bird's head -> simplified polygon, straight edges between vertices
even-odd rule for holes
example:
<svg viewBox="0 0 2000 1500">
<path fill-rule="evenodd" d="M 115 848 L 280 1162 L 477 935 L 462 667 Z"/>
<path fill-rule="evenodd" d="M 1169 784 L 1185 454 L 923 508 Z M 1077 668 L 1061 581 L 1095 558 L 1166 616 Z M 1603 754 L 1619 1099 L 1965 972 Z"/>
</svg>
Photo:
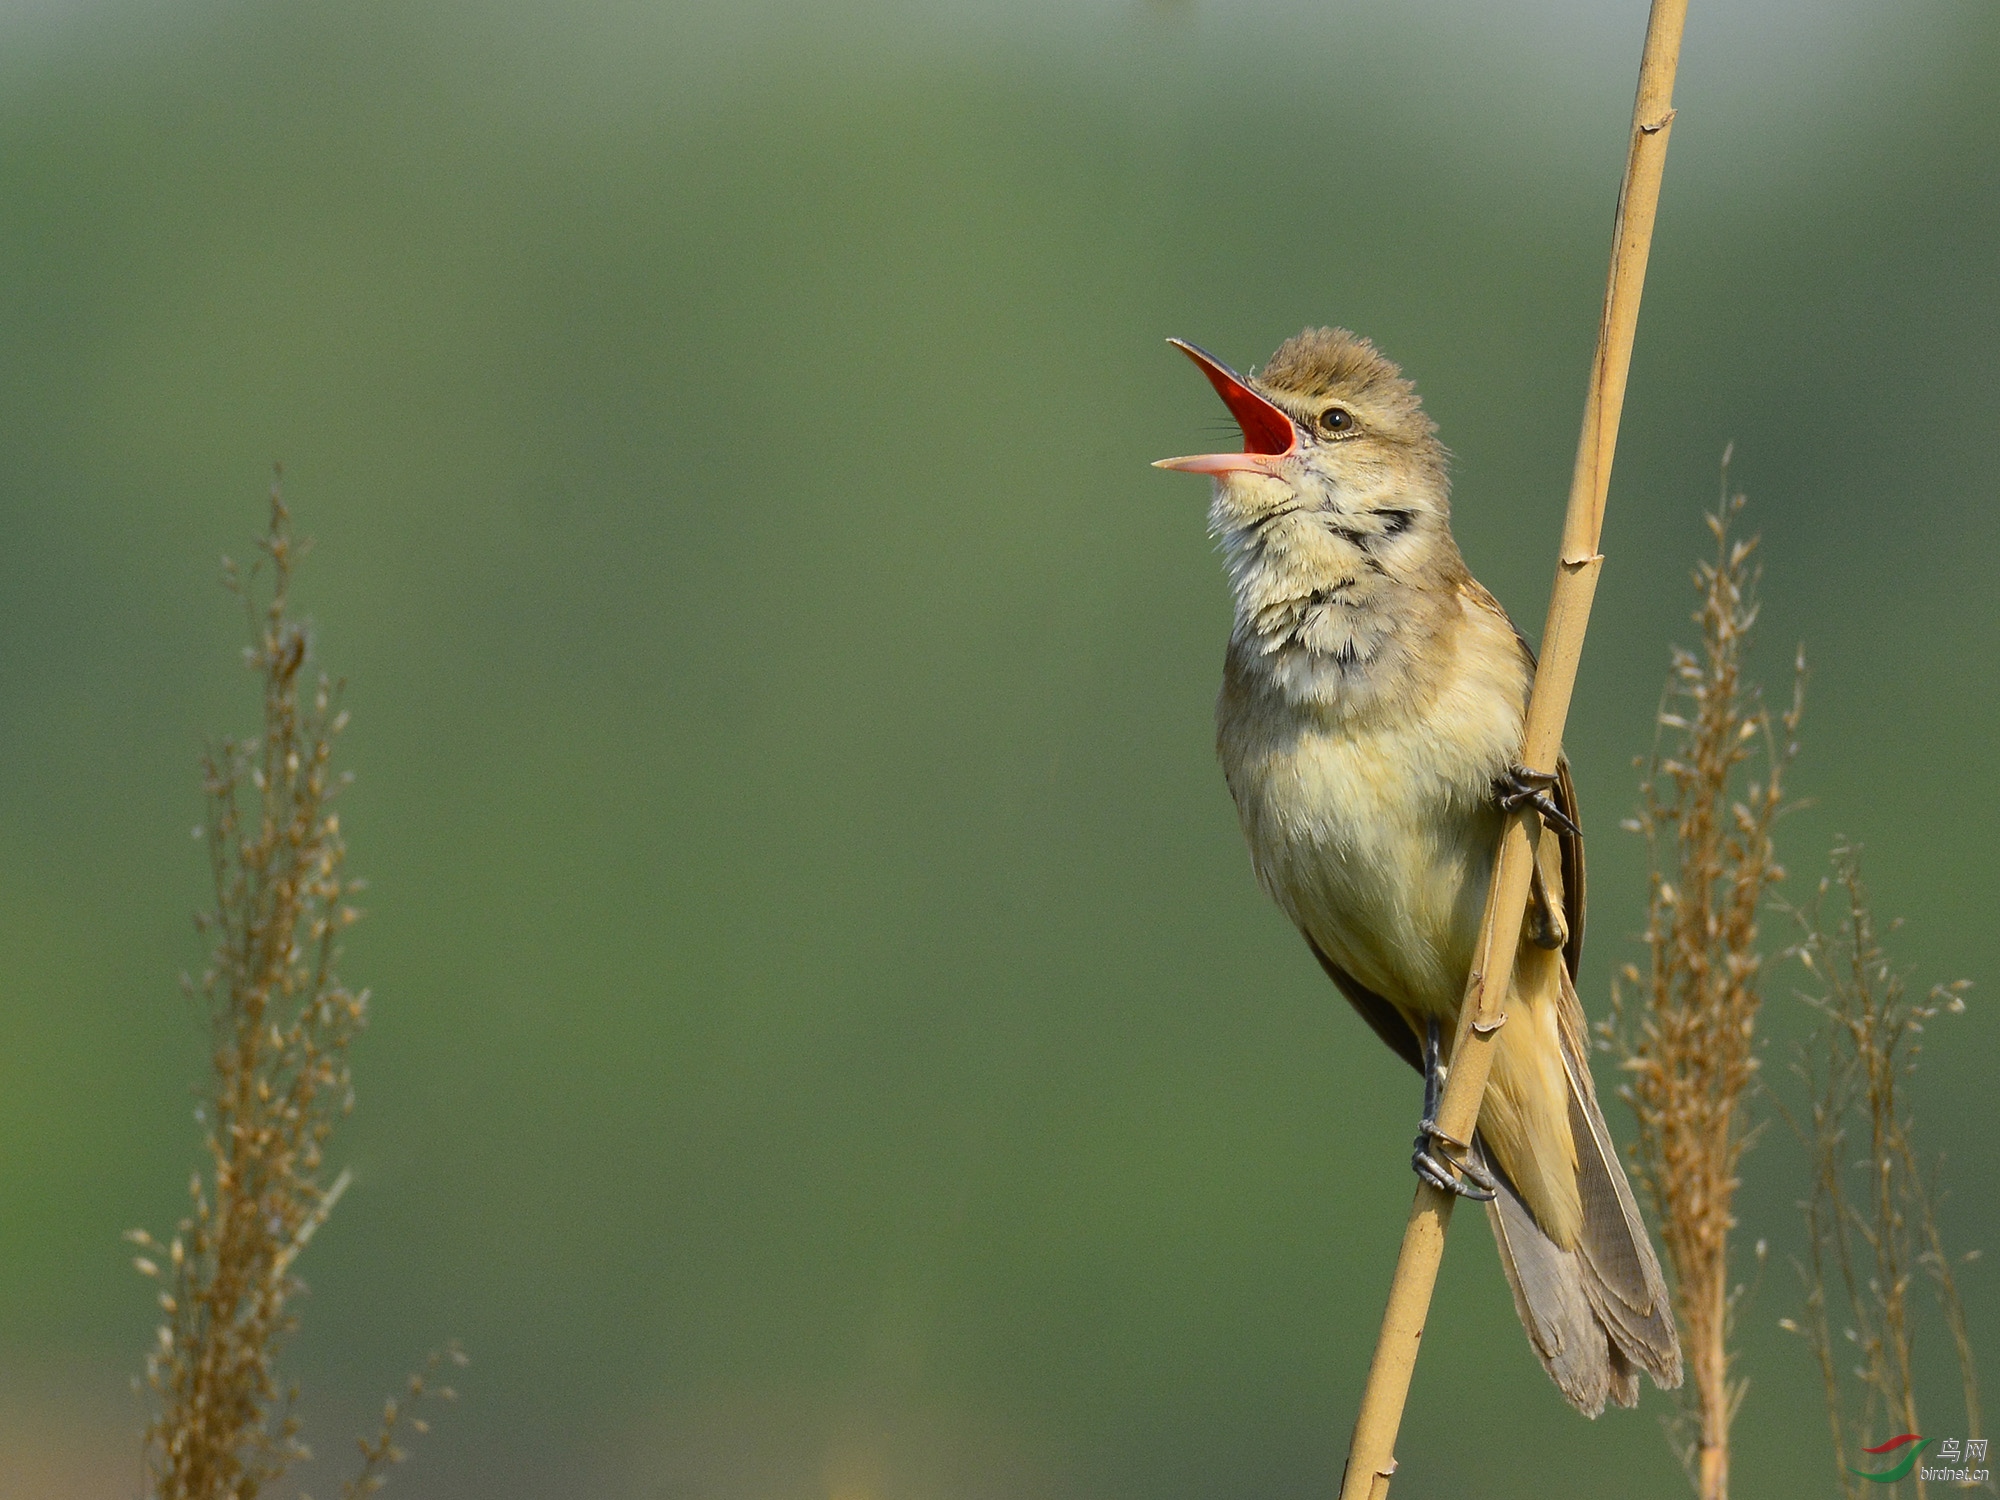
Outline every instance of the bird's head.
<svg viewBox="0 0 2000 1500">
<path fill-rule="evenodd" d="M 1267 652 L 1290 646 L 1347 656 L 1370 655 L 1398 595 L 1451 583 L 1462 566 L 1450 534 L 1446 454 L 1412 384 L 1365 339 L 1341 329 L 1309 329 L 1284 343 L 1260 372 L 1245 378 L 1193 344 L 1171 341 L 1199 366 L 1233 415 L 1243 434 L 1243 451 L 1160 460 L 1157 466 L 1214 476 L 1211 528 L 1222 546 L 1237 600 L 1239 621 L 1263 638 Z"/>
<path fill-rule="evenodd" d="M 1262 371 L 1246 379 L 1194 344 L 1169 340 L 1199 366 L 1235 417 L 1244 437 L 1243 451 L 1160 460 L 1157 467 L 1209 474 L 1217 478 L 1217 530 L 1254 525 L 1267 528 L 1277 517 L 1291 515 L 1330 531 L 1378 507 L 1414 506 L 1414 512 L 1391 508 L 1381 529 L 1392 536 L 1414 529 L 1425 512 L 1444 519 L 1447 493 L 1444 450 L 1412 384 L 1367 340 L 1342 329 L 1313 329 L 1284 342 Z"/>
</svg>

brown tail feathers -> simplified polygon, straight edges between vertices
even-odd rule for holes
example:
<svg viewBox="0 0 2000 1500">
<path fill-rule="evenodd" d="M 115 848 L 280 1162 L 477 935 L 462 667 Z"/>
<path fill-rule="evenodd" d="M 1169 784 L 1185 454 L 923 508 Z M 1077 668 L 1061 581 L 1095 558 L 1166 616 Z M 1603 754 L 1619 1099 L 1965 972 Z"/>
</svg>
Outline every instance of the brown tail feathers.
<svg viewBox="0 0 2000 1500">
<path fill-rule="evenodd" d="M 1537 1356 L 1573 1407 L 1594 1419 L 1609 1401 L 1627 1407 L 1637 1404 L 1641 1369 L 1663 1388 L 1678 1387 L 1683 1375 L 1678 1339 L 1665 1281 L 1598 1103 L 1587 1064 L 1581 1008 L 1564 975 L 1561 1035 L 1569 1083 L 1570 1123 L 1576 1149 L 1583 1220 L 1575 1247 L 1564 1251 L 1549 1238 L 1480 1140 L 1475 1150 L 1502 1185 L 1499 1195 L 1487 1205 L 1489 1220 L 1519 1316 Z"/>
</svg>

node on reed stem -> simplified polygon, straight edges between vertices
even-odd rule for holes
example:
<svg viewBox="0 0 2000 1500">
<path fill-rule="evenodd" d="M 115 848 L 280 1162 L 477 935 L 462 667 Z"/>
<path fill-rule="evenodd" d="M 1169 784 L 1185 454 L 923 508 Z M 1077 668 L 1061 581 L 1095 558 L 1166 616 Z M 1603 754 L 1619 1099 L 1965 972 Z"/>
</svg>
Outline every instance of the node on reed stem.
<svg viewBox="0 0 2000 1500">
<path fill-rule="evenodd" d="M 1720 505 L 1706 517 L 1716 551 L 1694 569 L 1700 650 L 1674 649 L 1653 752 L 1644 765 L 1638 813 L 1624 826 L 1645 836 L 1649 855 L 1647 963 L 1625 967 L 1603 1035 L 1627 1077 L 1620 1091 L 1638 1121 L 1635 1167 L 1660 1223 L 1690 1375 L 1672 1438 L 1702 1500 L 1724 1500 L 1728 1492 L 1729 1432 L 1745 1386 L 1733 1373 L 1730 1337 L 1740 1286 L 1731 1280 L 1730 1244 L 1740 1159 L 1757 1134 L 1748 1104 L 1757 1089 L 1756 1021 L 1761 999 L 1762 963 L 1758 919 L 1765 893 L 1784 873 L 1772 841 L 1775 824 L 1787 807 L 1783 778 L 1796 755 L 1805 675 L 1800 655 L 1790 707 L 1774 718 L 1743 661 L 1758 617 L 1755 541 L 1732 531 L 1746 499 L 1729 491 L 1726 453 Z"/>
<path fill-rule="evenodd" d="M 1969 1437 L 1983 1436 L 1976 1364 L 1951 1257 L 1946 1252 L 1939 1216 L 1942 1158 L 1927 1164 L 1917 1147 L 1909 1089 L 1922 1049 L 1918 1039 L 1933 1018 L 1963 1012 L 1967 980 L 1934 987 L 1922 1001 L 1908 998 L 1904 977 L 1886 956 L 1860 873 L 1858 849 L 1841 843 L 1811 905 L 1796 913 L 1804 936 L 1790 952 L 1812 978 L 1813 988 L 1801 997 L 1820 1014 L 1819 1026 L 1795 1057 L 1794 1070 L 1805 1086 L 1809 1115 L 1792 1120 L 1811 1154 L 1810 1193 L 1800 1204 L 1807 1228 L 1807 1255 L 1798 1267 L 1805 1293 L 1804 1317 L 1781 1325 L 1805 1339 L 1819 1366 L 1842 1494 L 1896 1495 L 1902 1487 L 1860 1481 L 1851 1467 L 1867 1444 L 1889 1433 L 1921 1433 L 1915 1387 L 1916 1283 L 1927 1281 L 1955 1348 Z M 1909 1477 L 1919 1498 L 1927 1486 L 1920 1466 Z M 1830 898 L 1836 910 L 1830 931 L 1824 909 Z"/>
</svg>

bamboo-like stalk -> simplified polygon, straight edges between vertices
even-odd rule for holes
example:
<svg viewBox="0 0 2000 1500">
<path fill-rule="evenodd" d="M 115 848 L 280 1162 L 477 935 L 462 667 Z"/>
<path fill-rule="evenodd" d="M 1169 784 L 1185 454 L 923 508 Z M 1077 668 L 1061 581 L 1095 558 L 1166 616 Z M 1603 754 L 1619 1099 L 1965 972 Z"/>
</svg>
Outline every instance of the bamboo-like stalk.
<svg viewBox="0 0 2000 1500">
<path fill-rule="evenodd" d="M 1651 7 L 1616 219 L 1609 275 L 1549 611 L 1523 735 L 1521 763 L 1532 769 L 1554 771 L 1602 558 L 1598 546 L 1672 119 L 1672 94 L 1687 0 L 1655 0 Z M 1353 1434 L 1341 1500 L 1384 1500 L 1395 1468 L 1394 1447 L 1439 1266 L 1454 1196 L 1419 1182 Z M 1503 837 L 1451 1054 L 1451 1068 L 1437 1118 L 1441 1134 L 1460 1142 L 1472 1140 L 1482 1099 L 1529 890 L 1533 842 L 1542 832 L 1531 814 L 1509 822 Z"/>
</svg>

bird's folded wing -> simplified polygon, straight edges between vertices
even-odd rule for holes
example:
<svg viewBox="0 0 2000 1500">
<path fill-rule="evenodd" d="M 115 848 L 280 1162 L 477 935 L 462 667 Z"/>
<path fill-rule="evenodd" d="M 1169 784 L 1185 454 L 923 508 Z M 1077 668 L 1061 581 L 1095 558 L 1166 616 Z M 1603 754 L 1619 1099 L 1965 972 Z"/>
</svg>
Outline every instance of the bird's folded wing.
<svg viewBox="0 0 2000 1500">
<path fill-rule="evenodd" d="M 1394 1005 L 1355 979 L 1329 957 L 1309 934 L 1302 934 L 1326 974 L 1379 1038 L 1421 1074 L 1423 1070 L 1421 1045 L 1410 1024 Z"/>
<path fill-rule="evenodd" d="M 1550 830 L 1557 840 L 1568 936 L 1564 948 L 1565 964 L 1573 984 L 1580 972 L 1586 913 L 1586 879 L 1584 841 L 1581 835 L 1555 828 Z M 1580 828 L 1581 818 L 1567 755 L 1559 755 L 1554 799 L 1558 807 Z"/>
</svg>

